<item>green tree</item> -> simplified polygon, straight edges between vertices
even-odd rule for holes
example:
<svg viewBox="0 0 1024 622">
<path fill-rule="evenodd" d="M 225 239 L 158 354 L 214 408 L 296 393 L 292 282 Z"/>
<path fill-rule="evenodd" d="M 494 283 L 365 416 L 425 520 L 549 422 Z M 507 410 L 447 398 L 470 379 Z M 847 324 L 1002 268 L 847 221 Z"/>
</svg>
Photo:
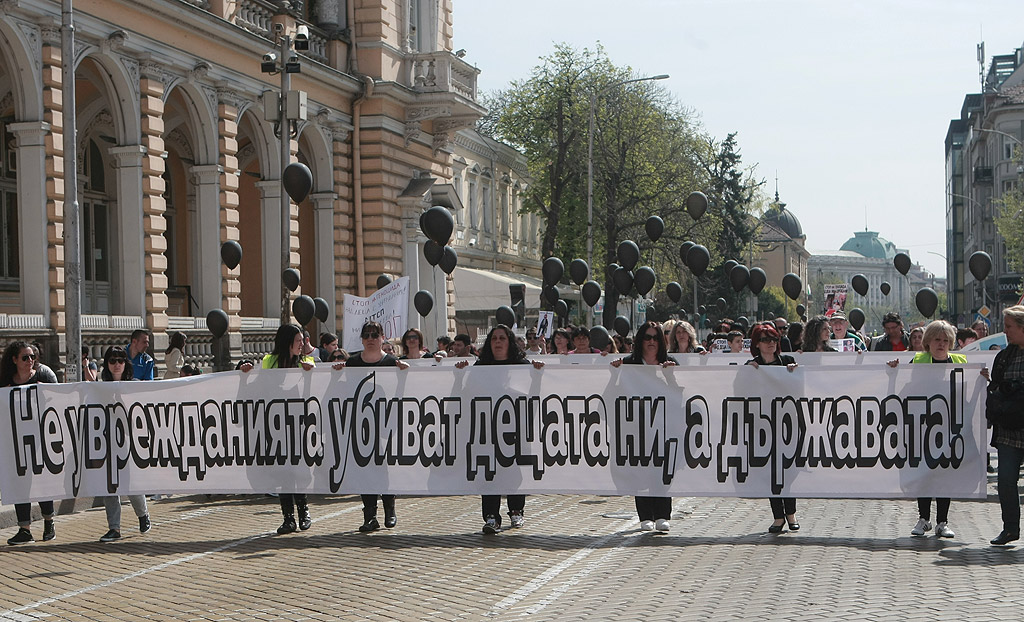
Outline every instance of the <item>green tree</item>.
<svg viewBox="0 0 1024 622">
<path fill-rule="evenodd" d="M 999 201 L 999 215 L 994 219 L 998 231 L 1005 241 L 1005 254 L 1007 267 L 1010 271 L 1019 273 L 1024 272 L 1024 189 L 1019 186 L 1003 195 Z"/>
</svg>

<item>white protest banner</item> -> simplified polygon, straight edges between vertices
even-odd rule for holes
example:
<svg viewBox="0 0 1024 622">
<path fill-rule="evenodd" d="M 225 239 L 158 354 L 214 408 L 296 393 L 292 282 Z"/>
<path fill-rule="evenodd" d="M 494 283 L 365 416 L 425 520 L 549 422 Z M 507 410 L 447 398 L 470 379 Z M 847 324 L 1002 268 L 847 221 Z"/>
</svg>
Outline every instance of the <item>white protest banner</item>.
<svg viewBox="0 0 1024 622">
<path fill-rule="evenodd" d="M 400 337 L 407 330 L 409 307 L 409 299 L 410 277 L 401 277 L 366 298 L 346 294 L 343 299 L 344 313 L 344 327 L 342 337 L 342 347 L 350 352 L 361 351 L 363 347 L 360 338 L 361 327 L 368 320 L 378 321 L 383 327 L 385 339 Z"/>
<path fill-rule="evenodd" d="M 6 503 L 110 494 L 275 492 L 440 494 L 577 493 L 764 497 L 770 495 L 837 497 L 984 497 L 985 423 L 980 365 L 912 365 L 880 369 L 851 366 L 805 367 L 725 367 L 555 366 L 538 370 L 528 365 L 466 368 L 266 370 L 221 373 L 169 381 L 32 385 L 0 390 L 0 400 L 9 405 L 10 425 L 0 426 L 0 491 Z"/>
</svg>

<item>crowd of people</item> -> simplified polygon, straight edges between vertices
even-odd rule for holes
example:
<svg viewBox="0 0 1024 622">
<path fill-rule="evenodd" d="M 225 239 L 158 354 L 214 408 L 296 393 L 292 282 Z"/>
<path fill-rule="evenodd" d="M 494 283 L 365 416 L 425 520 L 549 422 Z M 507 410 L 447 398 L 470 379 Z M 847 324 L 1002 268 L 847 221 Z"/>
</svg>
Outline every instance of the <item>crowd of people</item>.
<svg viewBox="0 0 1024 622">
<path fill-rule="evenodd" d="M 854 331 L 841 309 L 828 317 L 822 315 L 791 324 L 783 318 L 758 322 L 751 326 L 723 319 L 701 344 L 693 326 L 686 320 L 646 321 L 630 336 L 616 334 L 600 350 L 591 344 L 591 330 L 582 326 L 555 329 L 548 339 L 531 326 L 518 338 L 510 327 L 500 324 L 490 329 L 479 351 L 468 334 L 437 338 L 437 348 L 431 352 L 420 329 L 410 328 L 398 339 L 388 341 L 379 322 L 367 321 L 360 330 L 361 350 L 351 354 L 340 348 L 337 335 L 328 332 L 320 335 L 318 348 L 312 345 L 309 333 L 295 324 L 282 325 L 276 333 L 273 352 L 259 361 L 241 360 L 235 368 L 247 373 L 258 364 L 264 369 L 300 368 L 311 371 L 319 361 L 338 371 L 347 367 L 409 367 L 408 360 L 432 357 L 437 361 L 456 357 L 455 368 L 462 369 L 469 365 L 531 364 L 540 370 L 545 363 L 529 358 L 543 355 L 612 354 L 610 364 L 676 366 L 675 354 L 707 354 L 717 351 L 751 354 L 746 363 L 752 367 L 783 366 L 792 372 L 798 365 L 791 352 L 837 352 L 837 344 L 845 351 L 916 351 L 912 364 L 966 364 L 967 358 L 955 351 L 988 333 L 984 323 L 960 329 L 941 319 L 907 331 L 898 312 L 883 316 L 884 333 L 872 338 Z M 997 483 L 1003 523 L 1003 531 L 990 542 L 1000 546 L 1020 538 L 1019 470 L 1024 462 L 1024 431 L 993 425 L 992 442 L 998 457 Z M 155 379 L 155 362 L 149 354 L 149 332 L 137 329 L 126 347 L 114 346 L 105 351 L 100 368 L 83 352 L 83 373 L 85 380 L 116 381 Z M 992 370 L 982 369 L 982 375 L 992 383 L 1024 385 L 1024 305 L 1005 308 L 1003 318 L 1008 347 L 998 354 Z M 17 340 L 7 346 L 0 361 L 0 387 L 57 382 L 56 374 L 39 360 L 39 346 Z M 667 532 L 671 529 L 671 497 L 636 496 L 635 503 L 641 530 Z M 279 494 L 283 522 L 276 532 L 281 535 L 311 528 L 312 520 L 306 494 Z M 377 516 L 378 499 L 383 503 L 385 529 L 398 525 L 395 495 L 363 494 L 363 533 L 381 529 Z M 768 532 L 799 531 L 795 497 L 770 498 L 773 519 Z M 200 373 L 184 363 L 185 334 L 173 333 L 165 354 L 165 379 Z M 484 534 L 496 534 L 501 530 L 500 495 L 484 495 L 480 501 Z M 15 505 L 19 529 L 7 542 L 12 545 L 32 542 L 30 503 Z M 120 539 L 120 497 L 104 497 L 109 529 L 99 540 L 109 542 Z M 951 499 L 937 498 L 934 530 L 938 537 L 955 537 L 948 520 Z M 506 495 L 511 529 L 524 526 L 526 495 Z M 930 497 L 918 499 L 919 519 L 910 534 L 920 536 L 932 530 Z M 145 495 L 128 495 L 143 534 L 152 528 Z M 53 501 L 39 502 L 44 524 L 42 540 L 55 539 Z M 898 358 L 887 363 L 897 367 Z"/>
</svg>

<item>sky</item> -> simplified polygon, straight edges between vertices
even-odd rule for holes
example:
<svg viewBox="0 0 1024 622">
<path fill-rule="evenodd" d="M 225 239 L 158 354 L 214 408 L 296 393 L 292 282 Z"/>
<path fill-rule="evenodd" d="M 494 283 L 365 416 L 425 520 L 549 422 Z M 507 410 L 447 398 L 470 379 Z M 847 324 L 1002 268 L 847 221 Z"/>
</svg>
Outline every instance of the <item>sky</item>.
<svg viewBox="0 0 1024 622">
<path fill-rule="evenodd" d="M 701 118 L 705 131 L 719 139 L 735 131 L 745 166 L 753 165 L 768 194 L 774 194 L 777 175 L 780 199 L 800 219 L 811 252 L 837 249 L 858 230 L 875 230 L 939 277 L 945 276 L 945 224 L 944 141 L 950 120 L 959 116 L 965 94 L 980 91 L 976 45 L 985 41 L 986 69 L 993 55 L 1011 54 L 1024 43 L 1024 3 L 1020 0 L 710 0 L 515 0 L 454 0 L 454 49 L 466 49 L 465 60 L 481 69 L 477 87 L 485 92 L 505 88 L 511 81 L 528 78 L 541 57 L 552 53 L 556 42 L 591 48 L 600 42 L 615 65 L 630 67 L 637 76 L 669 74 L 671 78 L 658 82 Z"/>
</svg>

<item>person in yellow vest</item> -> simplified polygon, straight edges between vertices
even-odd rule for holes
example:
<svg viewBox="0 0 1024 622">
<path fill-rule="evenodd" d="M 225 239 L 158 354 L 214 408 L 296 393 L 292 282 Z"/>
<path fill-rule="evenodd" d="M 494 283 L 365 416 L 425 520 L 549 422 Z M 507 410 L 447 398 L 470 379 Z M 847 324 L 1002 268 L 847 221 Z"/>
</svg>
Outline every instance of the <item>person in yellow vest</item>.
<svg viewBox="0 0 1024 622">
<path fill-rule="evenodd" d="M 964 364 L 968 361 L 964 355 L 950 351 L 956 343 L 956 329 L 950 323 L 943 320 L 932 321 L 925 329 L 922 340 L 923 351 L 916 353 L 911 363 L 929 363 Z M 951 538 L 956 534 L 948 527 L 948 513 L 951 501 L 949 498 L 936 498 L 936 519 L 935 532 L 938 537 Z M 922 536 L 932 529 L 930 514 L 931 498 L 918 498 L 919 520 L 910 533 L 915 536 Z M 887 363 L 892 367 L 897 367 L 899 360 L 895 359 Z"/>
</svg>

